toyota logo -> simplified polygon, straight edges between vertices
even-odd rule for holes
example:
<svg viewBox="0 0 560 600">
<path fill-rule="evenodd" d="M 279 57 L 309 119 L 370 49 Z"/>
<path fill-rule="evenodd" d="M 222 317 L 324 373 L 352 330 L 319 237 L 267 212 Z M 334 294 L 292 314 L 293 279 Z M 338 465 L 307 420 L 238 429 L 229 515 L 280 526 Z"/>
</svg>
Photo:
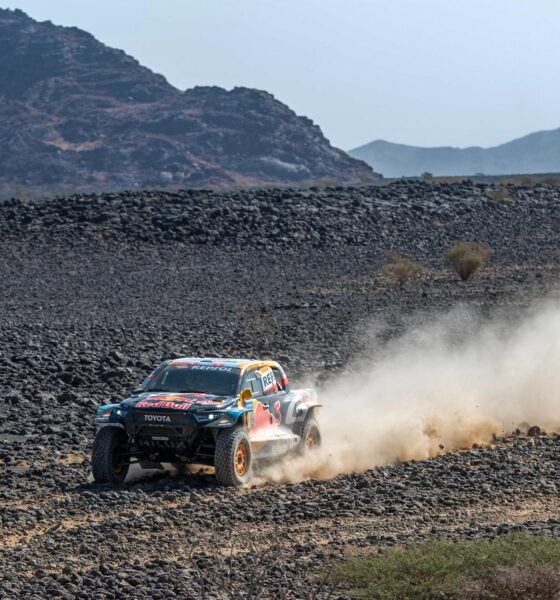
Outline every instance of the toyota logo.
<svg viewBox="0 0 560 600">
<path fill-rule="evenodd" d="M 159 422 L 157 423 L 166 422 L 171 422 L 171 420 L 170 416 L 166 415 L 144 415 L 144 421 L 151 422 Z"/>
</svg>

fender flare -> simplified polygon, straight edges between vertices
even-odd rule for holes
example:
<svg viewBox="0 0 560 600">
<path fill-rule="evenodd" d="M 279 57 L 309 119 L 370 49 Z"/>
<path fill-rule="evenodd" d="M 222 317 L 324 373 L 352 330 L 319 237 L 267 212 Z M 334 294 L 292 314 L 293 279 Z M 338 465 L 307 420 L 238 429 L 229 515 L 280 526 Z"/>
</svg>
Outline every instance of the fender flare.
<svg viewBox="0 0 560 600">
<path fill-rule="evenodd" d="M 225 424 L 223 423 L 219 424 L 220 418 L 203 426 L 204 428 L 213 429 L 227 429 L 230 427 L 235 427 L 240 421 L 244 414 L 251 413 L 253 408 L 236 408 L 227 411 L 223 415 L 228 416 L 232 419 L 231 423 Z"/>
<path fill-rule="evenodd" d="M 315 415 L 316 410 L 322 406 L 318 401 L 314 401 L 306 404 L 301 404 L 297 409 L 302 411 L 298 416 L 297 420 L 293 426 L 293 431 L 299 436 L 306 421 L 311 418 Z"/>
<path fill-rule="evenodd" d="M 126 429 L 123 423 L 119 422 L 106 422 L 104 423 L 98 423 L 98 427 L 99 429 L 111 427 L 118 428 L 120 428 L 124 430 Z"/>
</svg>

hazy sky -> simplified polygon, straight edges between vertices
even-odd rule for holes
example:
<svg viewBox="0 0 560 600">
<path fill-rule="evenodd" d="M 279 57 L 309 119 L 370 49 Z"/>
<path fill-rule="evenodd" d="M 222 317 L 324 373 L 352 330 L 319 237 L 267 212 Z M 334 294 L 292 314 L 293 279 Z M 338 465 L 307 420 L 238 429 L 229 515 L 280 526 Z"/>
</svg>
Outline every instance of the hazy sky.
<svg viewBox="0 0 560 600">
<path fill-rule="evenodd" d="M 217 85 L 228 88 L 240 85 L 268 90 L 299 113 L 311 117 L 335 145 L 347 149 L 379 138 L 418 145 L 494 145 L 536 130 L 560 127 L 560 0 L 0 0 L 2 8 L 20 8 L 36 19 L 85 28 L 104 43 L 123 49 L 182 89 L 196 85 Z"/>
</svg>

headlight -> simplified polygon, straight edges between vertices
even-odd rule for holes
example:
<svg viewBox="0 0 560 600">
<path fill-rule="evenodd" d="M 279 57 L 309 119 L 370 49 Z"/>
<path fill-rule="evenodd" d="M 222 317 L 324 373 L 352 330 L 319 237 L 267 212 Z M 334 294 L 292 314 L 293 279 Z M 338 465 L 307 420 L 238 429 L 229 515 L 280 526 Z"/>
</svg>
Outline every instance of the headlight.
<svg viewBox="0 0 560 600">
<path fill-rule="evenodd" d="M 122 417 L 126 415 L 126 411 L 121 409 L 117 409 L 115 412 L 116 416 L 121 417 Z"/>
<path fill-rule="evenodd" d="M 95 420 L 97 422 L 105 422 L 109 420 L 109 418 L 111 411 L 106 411 L 96 415 Z"/>
<path fill-rule="evenodd" d="M 218 420 L 225 413 L 215 412 L 201 412 L 197 413 L 193 413 L 195 418 L 197 422 L 212 422 Z"/>
</svg>

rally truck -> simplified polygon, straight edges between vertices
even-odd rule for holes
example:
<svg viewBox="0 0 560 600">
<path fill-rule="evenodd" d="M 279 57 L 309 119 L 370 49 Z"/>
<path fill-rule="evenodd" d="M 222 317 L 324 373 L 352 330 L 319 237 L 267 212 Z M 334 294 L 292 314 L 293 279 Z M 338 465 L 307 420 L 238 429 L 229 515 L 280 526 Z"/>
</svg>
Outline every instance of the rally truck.
<svg viewBox="0 0 560 600">
<path fill-rule="evenodd" d="M 229 486 L 242 486 L 250 481 L 253 469 L 257 464 L 291 456 L 303 455 L 321 446 L 321 434 L 317 418 L 319 403 L 314 389 L 292 389 L 282 366 L 277 361 L 186 357 L 164 361 L 142 384 L 120 403 L 103 405 L 98 408 L 95 421 L 100 426 L 94 441 L 91 461 L 94 480 L 99 483 L 122 484 L 131 465 L 135 464 L 144 469 L 163 468 L 163 463 L 171 464 L 183 472 L 190 464 L 214 467 L 218 483 Z"/>
</svg>

